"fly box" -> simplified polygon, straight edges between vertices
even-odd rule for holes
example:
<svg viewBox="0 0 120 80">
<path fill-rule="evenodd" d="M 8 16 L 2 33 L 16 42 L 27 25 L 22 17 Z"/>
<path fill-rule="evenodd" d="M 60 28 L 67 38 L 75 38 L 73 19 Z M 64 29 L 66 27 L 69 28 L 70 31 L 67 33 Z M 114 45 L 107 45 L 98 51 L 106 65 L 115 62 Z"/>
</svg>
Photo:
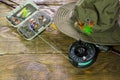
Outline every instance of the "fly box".
<svg viewBox="0 0 120 80">
<path fill-rule="evenodd" d="M 15 9 L 9 13 L 8 14 L 6 17 L 9 22 L 13 25 L 13 27 L 17 28 L 17 30 L 21 36 L 22 35 L 26 40 L 30 40 L 37 36 L 37 35 L 46 29 L 46 27 L 47 27 L 51 24 L 52 20 L 51 16 L 49 16 L 49 14 L 45 11 L 43 9 L 39 9 L 39 7 L 33 2 L 29 0 L 30 1 L 27 1 L 23 4 L 17 7 L 15 8 L 17 9 Z"/>
</svg>

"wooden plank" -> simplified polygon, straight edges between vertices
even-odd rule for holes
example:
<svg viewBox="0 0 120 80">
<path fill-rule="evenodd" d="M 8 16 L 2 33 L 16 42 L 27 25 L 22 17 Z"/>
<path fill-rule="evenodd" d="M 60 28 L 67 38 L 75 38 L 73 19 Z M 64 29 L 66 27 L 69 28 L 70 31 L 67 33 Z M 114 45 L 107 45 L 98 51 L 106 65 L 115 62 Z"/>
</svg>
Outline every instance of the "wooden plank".
<svg viewBox="0 0 120 80">
<path fill-rule="evenodd" d="M 88 80 L 119 80 L 120 69 L 120 65 L 117 63 L 120 63 L 120 60 L 118 56 L 112 55 L 113 54 L 108 55 L 104 53 L 103 53 L 101 54 L 100 54 L 96 62 L 90 67 L 82 69 L 80 68 L 76 68 L 71 65 L 68 60 L 65 59 L 65 58 L 58 54 L 30 54 L 12 55 L 8 55 L 0 56 L 0 80 L 81 80 L 79 79 Z M 103 55 L 104 54 L 106 55 Z"/>
</svg>

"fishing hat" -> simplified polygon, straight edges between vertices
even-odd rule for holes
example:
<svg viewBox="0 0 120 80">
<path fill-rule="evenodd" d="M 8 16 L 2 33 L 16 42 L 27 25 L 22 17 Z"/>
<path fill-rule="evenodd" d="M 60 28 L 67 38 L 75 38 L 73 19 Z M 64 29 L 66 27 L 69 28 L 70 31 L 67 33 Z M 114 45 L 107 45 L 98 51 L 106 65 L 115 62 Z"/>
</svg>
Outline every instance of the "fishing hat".
<svg viewBox="0 0 120 80">
<path fill-rule="evenodd" d="M 79 40 L 79 39 L 85 42 L 97 44 L 106 45 L 120 45 L 120 26 L 118 25 L 119 11 L 119 0 L 80 0 L 76 2 L 72 2 L 64 5 L 60 7 L 56 13 L 54 18 L 54 22 L 58 29 L 63 33 L 77 40 Z"/>
</svg>

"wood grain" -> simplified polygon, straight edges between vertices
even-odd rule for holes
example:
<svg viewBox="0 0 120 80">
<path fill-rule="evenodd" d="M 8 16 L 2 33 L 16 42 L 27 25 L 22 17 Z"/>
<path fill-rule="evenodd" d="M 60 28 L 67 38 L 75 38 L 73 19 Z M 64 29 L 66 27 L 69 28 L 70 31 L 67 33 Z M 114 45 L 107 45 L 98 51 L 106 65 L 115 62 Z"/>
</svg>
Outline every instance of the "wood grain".
<svg viewBox="0 0 120 80">
<path fill-rule="evenodd" d="M 95 63 L 89 67 L 87 68 L 76 68 L 72 66 L 69 62 L 69 61 L 59 54 L 38 37 L 30 41 L 26 41 L 22 36 L 20 36 L 16 30 L 16 28 L 13 28 L 7 21 L 5 17 L 1 16 L 0 17 L 0 63 L 0 80 L 120 80 L 119 75 L 120 77 L 120 57 L 114 54 L 105 53 L 103 52 L 99 53 L 98 57 Z M 38 36 L 41 36 L 51 44 L 59 50 L 62 51 L 67 57 L 68 52 L 68 48 L 70 44 L 72 44 L 75 40 L 59 32 L 58 34 L 54 34 L 48 30 L 49 31 L 45 31 L 40 35 Z M 12 10 L 3 4 L 0 3 L 0 15 L 8 12 Z M 47 2 L 48 3 L 50 3 L 52 1 L 59 3 L 61 2 L 59 1 L 68 2 L 73 0 L 52 0 Z M 120 46 L 115 46 L 116 49 L 120 50 Z M 25 0 L 13 0 L 15 1 L 19 1 L 21 2 Z M 55 6 L 50 7 L 53 8 L 55 8 Z"/>
</svg>

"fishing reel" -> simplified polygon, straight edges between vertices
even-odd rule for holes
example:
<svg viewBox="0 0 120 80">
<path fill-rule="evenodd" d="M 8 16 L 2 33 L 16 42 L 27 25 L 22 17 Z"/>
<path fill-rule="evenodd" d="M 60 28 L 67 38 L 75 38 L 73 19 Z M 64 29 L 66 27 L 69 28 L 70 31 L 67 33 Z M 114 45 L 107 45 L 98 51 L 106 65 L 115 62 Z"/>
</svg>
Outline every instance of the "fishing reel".
<svg viewBox="0 0 120 80">
<path fill-rule="evenodd" d="M 80 40 L 75 42 L 71 45 L 70 46 L 68 50 L 68 54 L 69 60 L 72 65 L 76 67 L 81 68 L 87 67 L 93 64 L 95 61 L 97 57 L 97 55 L 100 51 L 109 52 L 116 53 L 114 54 L 120 55 L 120 52 L 114 49 L 110 46 L 100 45 L 88 43 L 84 42 Z"/>
</svg>

